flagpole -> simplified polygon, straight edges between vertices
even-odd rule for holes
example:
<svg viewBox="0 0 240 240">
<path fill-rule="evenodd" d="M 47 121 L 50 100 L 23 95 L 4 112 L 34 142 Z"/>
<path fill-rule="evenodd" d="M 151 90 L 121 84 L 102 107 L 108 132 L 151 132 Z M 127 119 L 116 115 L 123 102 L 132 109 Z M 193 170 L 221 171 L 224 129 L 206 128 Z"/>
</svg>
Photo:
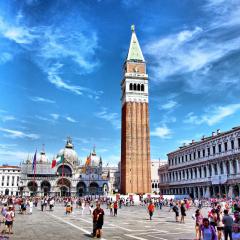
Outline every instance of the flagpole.
<svg viewBox="0 0 240 240">
<path fill-rule="evenodd" d="M 35 183 L 36 169 L 36 155 L 34 158 L 34 183 Z M 37 150 L 36 148 L 35 155 L 37 154 Z"/>
<path fill-rule="evenodd" d="M 64 160 L 64 154 L 65 150 L 64 149 L 63 155 L 63 159 L 62 172 L 62 184 L 63 186 L 63 182 L 64 172 L 64 162 L 65 158 Z"/>
</svg>

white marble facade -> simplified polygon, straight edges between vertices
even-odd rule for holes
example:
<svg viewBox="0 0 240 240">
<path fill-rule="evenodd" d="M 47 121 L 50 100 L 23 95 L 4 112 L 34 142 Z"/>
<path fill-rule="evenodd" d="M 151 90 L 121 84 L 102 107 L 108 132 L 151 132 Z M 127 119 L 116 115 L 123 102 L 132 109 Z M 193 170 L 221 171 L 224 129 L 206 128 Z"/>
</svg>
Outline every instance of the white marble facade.
<svg viewBox="0 0 240 240">
<path fill-rule="evenodd" d="M 235 127 L 228 131 L 222 133 L 218 130 L 208 137 L 203 136 L 201 140 L 197 142 L 193 141 L 189 144 L 181 147 L 179 149 L 168 154 L 168 164 L 159 168 L 160 178 L 160 185 L 161 193 L 164 194 L 191 195 L 192 197 L 205 198 L 223 196 L 234 197 L 239 196 L 240 190 L 240 168 L 239 164 L 240 158 L 240 127 Z"/>
</svg>

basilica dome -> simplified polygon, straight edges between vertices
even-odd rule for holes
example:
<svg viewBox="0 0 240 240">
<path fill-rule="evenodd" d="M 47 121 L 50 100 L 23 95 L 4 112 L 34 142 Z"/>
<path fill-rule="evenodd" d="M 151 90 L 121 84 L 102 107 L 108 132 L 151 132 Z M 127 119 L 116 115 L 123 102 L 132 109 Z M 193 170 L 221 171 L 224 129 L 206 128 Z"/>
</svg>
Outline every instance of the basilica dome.
<svg viewBox="0 0 240 240">
<path fill-rule="evenodd" d="M 97 156 L 96 152 L 95 151 L 95 146 L 93 150 L 93 151 L 90 155 L 91 162 L 91 166 L 96 167 L 101 165 L 102 164 L 102 160 L 101 157 Z"/>
<path fill-rule="evenodd" d="M 68 139 L 64 149 L 61 149 L 57 155 L 57 158 L 63 155 L 64 155 L 64 157 L 65 161 L 71 164 L 76 164 L 78 160 L 78 156 L 76 151 L 74 149 L 74 145 L 73 147 L 72 141 L 69 137 Z"/>
</svg>

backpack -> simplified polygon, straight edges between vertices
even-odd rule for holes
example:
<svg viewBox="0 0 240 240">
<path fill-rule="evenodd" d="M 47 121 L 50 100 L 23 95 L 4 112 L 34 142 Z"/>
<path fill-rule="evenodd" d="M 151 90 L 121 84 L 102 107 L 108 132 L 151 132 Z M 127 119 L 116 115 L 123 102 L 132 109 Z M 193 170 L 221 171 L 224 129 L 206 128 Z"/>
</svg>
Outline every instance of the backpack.
<svg viewBox="0 0 240 240">
<path fill-rule="evenodd" d="M 175 212 L 179 211 L 178 210 L 178 209 L 175 205 L 173 208 L 174 213 Z"/>
</svg>

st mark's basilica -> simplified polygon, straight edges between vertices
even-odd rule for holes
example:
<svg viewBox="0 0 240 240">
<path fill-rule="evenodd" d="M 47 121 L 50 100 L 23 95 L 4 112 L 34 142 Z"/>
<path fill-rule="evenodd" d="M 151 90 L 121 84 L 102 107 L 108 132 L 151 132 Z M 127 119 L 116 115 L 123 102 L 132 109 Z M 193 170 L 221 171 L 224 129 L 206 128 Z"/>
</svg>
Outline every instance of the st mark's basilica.
<svg viewBox="0 0 240 240">
<path fill-rule="evenodd" d="M 52 161 L 48 161 L 44 148 L 40 153 L 40 157 L 38 155 L 34 171 L 33 166 L 33 159 L 29 158 L 21 164 L 21 179 L 19 183 L 20 194 L 27 196 L 34 195 L 42 196 L 46 195 L 59 196 L 73 196 L 96 195 L 104 195 L 108 193 L 109 189 L 109 172 L 103 171 L 102 158 L 98 156 L 94 147 L 87 158 L 86 162 L 81 163 L 77 153 L 74 148 L 71 138 L 67 138 L 65 147 L 59 151 L 55 158 L 63 157 L 63 161 L 56 164 L 56 166 L 52 167 Z"/>
</svg>

